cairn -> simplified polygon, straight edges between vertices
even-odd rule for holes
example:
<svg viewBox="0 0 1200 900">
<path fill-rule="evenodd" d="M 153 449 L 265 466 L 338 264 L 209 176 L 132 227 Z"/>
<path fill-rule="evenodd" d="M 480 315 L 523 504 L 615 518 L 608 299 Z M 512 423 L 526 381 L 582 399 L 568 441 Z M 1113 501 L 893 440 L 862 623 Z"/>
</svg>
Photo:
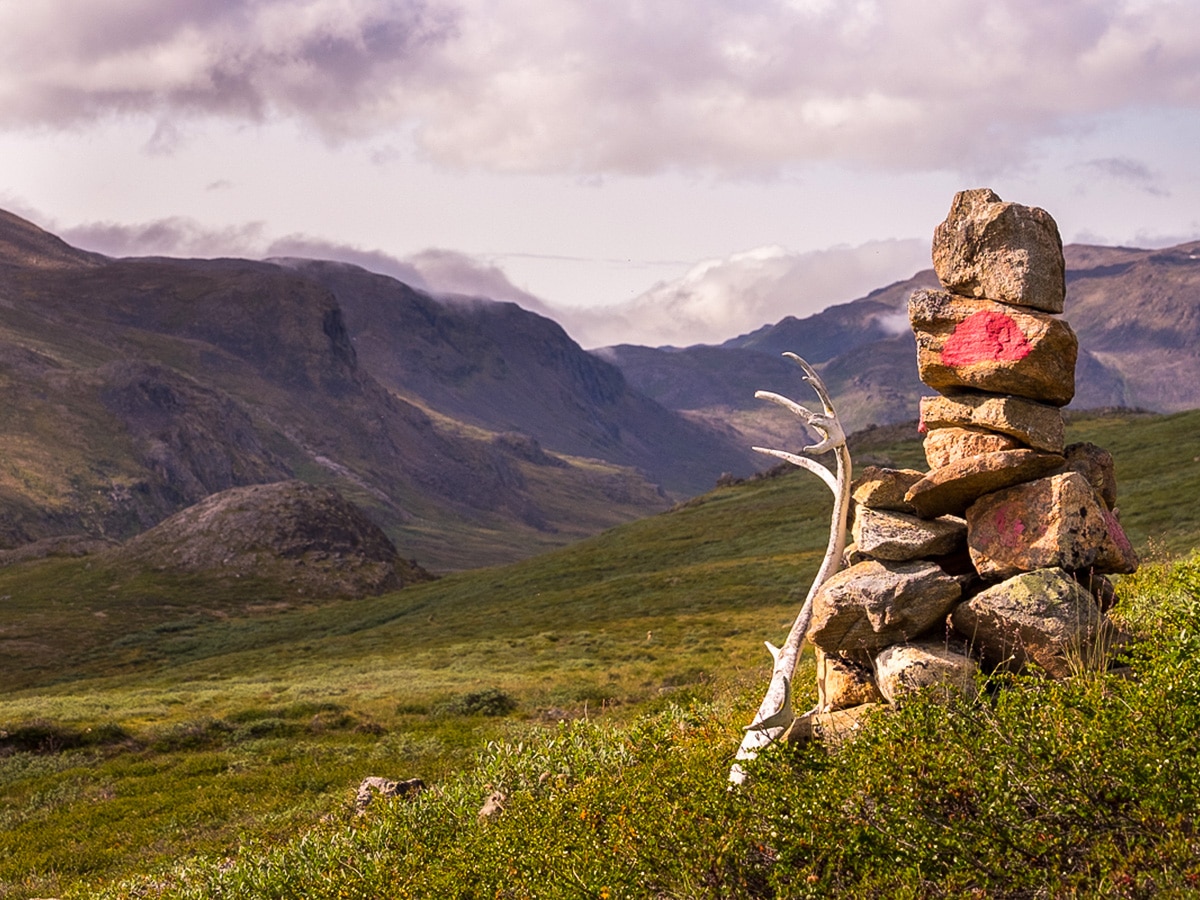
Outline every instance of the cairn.
<svg viewBox="0 0 1200 900">
<path fill-rule="evenodd" d="M 933 239 L 933 265 L 943 290 L 916 290 L 909 302 L 920 379 L 940 395 L 922 399 L 920 425 L 929 472 L 870 467 L 852 484 L 852 543 L 846 549 L 846 567 L 826 580 L 815 595 L 807 637 L 816 648 L 819 706 L 794 721 L 787 740 L 838 739 L 855 730 L 861 715 L 924 687 L 972 693 L 978 671 L 1038 669 L 1055 679 L 1105 662 L 1113 629 L 1104 626 L 1115 593 L 1105 574 L 1134 572 L 1138 560 L 1118 521 L 1112 456 L 1092 443 L 1065 445 L 1062 409 L 1073 398 L 1077 337 L 1061 316 L 1065 297 L 1065 266 L 1057 224 L 1046 211 L 1004 202 L 987 188 L 958 193 Z"/>
</svg>

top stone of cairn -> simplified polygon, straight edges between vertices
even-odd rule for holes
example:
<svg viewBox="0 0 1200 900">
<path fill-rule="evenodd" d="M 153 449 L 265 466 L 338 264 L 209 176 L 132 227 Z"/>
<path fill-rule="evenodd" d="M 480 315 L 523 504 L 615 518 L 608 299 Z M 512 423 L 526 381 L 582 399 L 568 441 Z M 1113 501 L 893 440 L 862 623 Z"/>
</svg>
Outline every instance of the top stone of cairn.
<svg viewBox="0 0 1200 900">
<path fill-rule="evenodd" d="M 1043 209 L 1004 202 L 989 188 L 960 191 L 955 196 L 947 219 L 935 228 L 932 252 L 935 273 L 946 290 L 961 296 L 982 298 L 1057 314 L 1062 312 L 1065 295 L 1065 267 L 1060 236 L 1055 221 Z"/>
</svg>

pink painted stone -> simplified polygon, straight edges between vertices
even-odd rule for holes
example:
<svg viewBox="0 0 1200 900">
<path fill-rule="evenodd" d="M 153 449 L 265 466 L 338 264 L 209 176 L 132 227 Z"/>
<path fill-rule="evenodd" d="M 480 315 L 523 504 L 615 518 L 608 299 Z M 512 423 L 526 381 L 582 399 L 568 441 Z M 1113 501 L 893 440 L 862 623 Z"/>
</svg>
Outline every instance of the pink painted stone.
<svg viewBox="0 0 1200 900">
<path fill-rule="evenodd" d="M 1011 487 L 983 496 L 967 509 L 968 547 L 976 569 L 984 578 L 1002 578 L 1043 568 L 1058 567 L 1071 571 L 1093 567 L 1109 534 L 1106 510 L 1085 477 L 1078 473 L 1068 472 Z"/>
<path fill-rule="evenodd" d="M 1014 308 L 986 299 L 965 298 L 942 291 L 918 290 L 911 295 L 908 310 L 917 345 L 918 375 L 924 383 L 944 394 L 966 388 L 1027 398 L 1062 407 L 1073 398 L 1075 389 L 1074 371 L 1078 352 L 1078 339 L 1065 321 L 1036 310 Z"/>
</svg>

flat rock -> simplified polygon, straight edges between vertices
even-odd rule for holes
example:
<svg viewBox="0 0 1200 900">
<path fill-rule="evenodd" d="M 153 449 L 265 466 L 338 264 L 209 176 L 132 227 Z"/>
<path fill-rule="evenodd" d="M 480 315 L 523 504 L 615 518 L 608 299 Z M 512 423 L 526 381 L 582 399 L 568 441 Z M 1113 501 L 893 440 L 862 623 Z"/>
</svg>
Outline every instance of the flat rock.
<svg viewBox="0 0 1200 900">
<path fill-rule="evenodd" d="M 902 561 L 950 554 L 966 546 L 966 524 L 963 519 L 949 516 L 940 518 L 924 519 L 906 513 L 860 507 L 856 513 L 852 533 L 858 552 L 876 559 L 895 561 Z"/>
<path fill-rule="evenodd" d="M 816 659 L 818 695 L 818 710 L 824 712 L 838 710 L 881 701 L 882 697 L 875 683 L 871 667 L 846 658 L 839 654 L 830 654 L 816 648 Z"/>
<path fill-rule="evenodd" d="M 1061 409 L 1024 398 L 968 391 L 950 396 L 923 397 L 920 402 L 921 428 L 926 431 L 946 427 L 975 427 L 1009 435 L 1033 448 L 1062 454 L 1065 444 L 1065 430 Z"/>
<path fill-rule="evenodd" d="M 1094 661 L 1102 615 L 1094 597 L 1063 569 L 1047 568 L 1017 575 L 974 596 L 956 607 L 950 617 L 954 629 L 969 640 L 974 650 L 988 666 L 1019 670 L 1029 663 L 1035 664 L 1053 677 L 1064 677 L 1080 666 Z"/>
<path fill-rule="evenodd" d="M 942 621 L 961 594 L 960 583 L 934 563 L 923 561 L 889 563 L 876 560 L 868 560 L 833 574 L 814 595 L 812 620 L 807 637 L 814 645 L 827 652 L 876 651 L 890 645 L 918 637 Z"/>
<path fill-rule="evenodd" d="M 910 486 L 922 478 L 923 473 L 914 469 L 900 469 L 872 466 L 867 466 L 851 484 L 851 497 L 859 507 L 906 512 L 914 512 L 911 506 L 905 499 L 905 494 Z"/>
<path fill-rule="evenodd" d="M 929 517 L 961 513 L 981 496 L 1008 487 L 1037 479 L 1060 468 L 1065 460 L 1062 456 L 1030 449 L 1016 449 L 984 454 L 960 459 L 943 467 L 933 470 L 911 487 L 906 497 L 920 516 Z"/>
<path fill-rule="evenodd" d="M 883 697 L 891 704 L 895 705 L 911 694 L 925 690 L 936 690 L 948 696 L 955 695 L 973 697 L 977 694 L 976 675 L 980 669 L 972 657 L 947 648 L 943 642 L 923 641 L 893 645 L 876 654 L 874 666 L 876 681 Z"/>
<path fill-rule="evenodd" d="M 933 241 L 932 258 L 937 278 L 947 290 L 963 296 L 988 298 L 1016 306 L 1029 307 L 1052 313 L 1062 313 L 1065 296 L 1065 266 L 1060 235 L 1054 219 L 1044 210 L 1006 202 L 988 188 L 960 191 L 954 198 L 947 219 L 936 227 Z"/>
<path fill-rule="evenodd" d="M 924 439 L 923 447 L 927 463 L 931 469 L 941 468 L 961 459 L 978 455 L 1022 448 L 1022 443 L 1012 436 L 976 427 L 946 427 L 929 430 Z"/>
<path fill-rule="evenodd" d="M 1021 572 L 1057 567 L 1073 571 L 1093 566 L 1109 533 L 1106 511 L 1087 479 L 1074 471 L 1044 478 L 991 493 L 980 498 L 966 512 L 968 527 L 968 545 L 976 570 L 986 578 L 1006 578 Z"/>
<path fill-rule="evenodd" d="M 918 290 L 910 298 L 908 310 L 917 345 L 918 376 L 925 384 L 943 393 L 960 387 L 1024 397 L 1062 407 L 1074 397 L 1078 339 L 1068 324 L 1063 320 L 1035 310 L 1023 310 L 984 299 L 965 298 L 942 291 Z"/>
</svg>

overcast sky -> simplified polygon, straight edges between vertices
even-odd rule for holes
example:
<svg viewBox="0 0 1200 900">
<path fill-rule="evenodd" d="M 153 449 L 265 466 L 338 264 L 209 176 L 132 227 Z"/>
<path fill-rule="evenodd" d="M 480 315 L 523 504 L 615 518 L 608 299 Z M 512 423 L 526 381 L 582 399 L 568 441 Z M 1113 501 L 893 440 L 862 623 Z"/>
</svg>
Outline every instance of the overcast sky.
<svg viewBox="0 0 1200 900">
<path fill-rule="evenodd" d="M 0 205 L 81 246 L 114 255 L 305 256 L 345 259 L 432 289 L 510 298 L 556 317 L 583 345 L 717 342 L 791 314 L 802 316 L 927 268 L 930 236 L 959 188 L 990 186 L 1006 199 L 1046 208 L 1067 240 L 1155 247 L 1200 237 L 1200 2 L 1191 0 L 336 0 L 0 0 Z"/>
</svg>

